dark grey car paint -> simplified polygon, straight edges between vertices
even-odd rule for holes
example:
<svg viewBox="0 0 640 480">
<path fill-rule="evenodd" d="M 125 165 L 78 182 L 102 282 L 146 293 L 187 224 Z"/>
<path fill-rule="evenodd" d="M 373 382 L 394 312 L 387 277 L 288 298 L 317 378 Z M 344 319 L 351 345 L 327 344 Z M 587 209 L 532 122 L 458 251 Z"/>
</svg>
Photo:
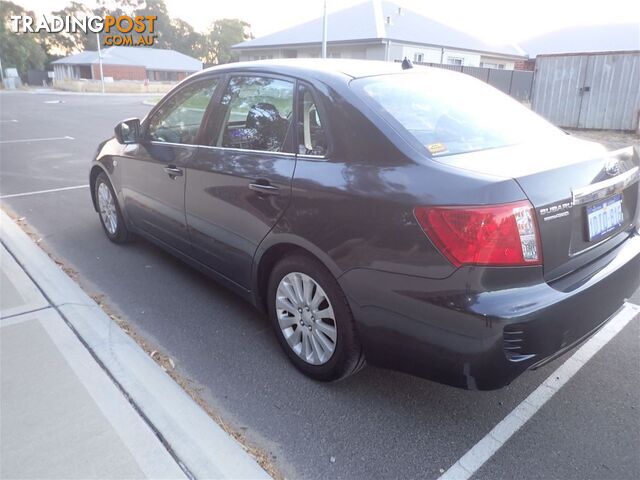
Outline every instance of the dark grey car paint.
<svg viewBox="0 0 640 480">
<path fill-rule="evenodd" d="M 206 76 L 237 72 L 277 74 L 304 81 L 313 87 L 332 144 L 327 158 L 235 151 L 204 146 L 196 147 L 169 147 L 170 153 L 148 152 L 152 145 L 124 146 L 111 139 L 101 146 L 93 168 L 107 170 L 127 218 L 132 228 L 235 290 L 260 308 L 264 308 L 263 287 L 269 266 L 290 248 L 301 248 L 321 261 L 336 277 L 348 297 L 368 362 L 467 388 L 497 388 L 510 382 L 517 374 L 579 340 L 605 321 L 640 283 L 640 240 L 634 225 L 629 224 L 599 246 L 572 257 L 572 252 L 583 247 L 565 222 L 581 222 L 581 212 L 547 225 L 538 217 L 542 235 L 544 266 L 512 268 L 455 267 L 429 242 L 412 213 L 416 206 L 508 203 L 528 198 L 537 209 L 566 199 L 572 187 L 597 182 L 605 169 L 600 146 L 562 137 L 540 149 L 524 145 L 448 157 L 437 162 L 403 133 L 393 129 L 348 87 L 351 76 L 332 69 L 284 64 L 252 64 L 220 67 L 198 74 L 174 89 Z M 530 355 L 509 358 L 504 348 L 505 331 L 513 325 L 524 332 Z M 625 218 L 637 219 L 637 182 L 625 191 Z M 279 188 L 279 195 L 259 195 L 248 186 L 259 179 Z M 162 170 L 167 161 L 185 169 L 184 177 L 170 179 Z M 395 66 L 357 66 L 367 74 L 389 73 Z M 557 166 L 528 172 L 525 166 L 556 161 Z M 586 301 L 596 290 L 604 295 L 594 308 Z M 180 188 L 187 202 L 180 216 Z M 132 161 L 132 148 L 140 148 Z M 639 164 L 636 152 L 632 164 Z"/>
<path fill-rule="evenodd" d="M 185 210 L 184 195 L 187 178 L 185 174 L 186 168 L 197 152 L 197 146 L 166 144 L 159 142 L 147 142 L 149 143 L 127 145 L 122 150 L 122 154 L 114 157 L 120 171 L 120 187 L 124 208 L 135 227 L 186 253 L 192 252 L 185 219 Z M 174 168 L 182 172 L 180 176 L 170 176 L 164 169 Z"/>
<path fill-rule="evenodd" d="M 276 153 L 251 152 L 210 147 L 199 147 L 197 155 L 188 166 L 189 185 L 185 195 L 186 203 L 187 221 L 196 259 L 215 270 L 247 290 L 251 289 L 251 277 L 253 257 L 260 243 L 274 226 L 289 204 L 291 195 L 291 183 L 296 163 L 295 156 Z M 277 190 L 256 191 L 249 188 L 252 183 L 273 187 Z"/>
</svg>

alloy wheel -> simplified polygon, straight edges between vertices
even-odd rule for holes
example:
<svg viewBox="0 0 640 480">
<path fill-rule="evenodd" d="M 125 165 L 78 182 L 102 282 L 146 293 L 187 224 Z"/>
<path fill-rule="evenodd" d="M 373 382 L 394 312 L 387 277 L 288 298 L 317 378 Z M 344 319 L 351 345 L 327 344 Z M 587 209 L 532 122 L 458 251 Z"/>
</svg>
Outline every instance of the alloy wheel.
<svg viewBox="0 0 640 480">
<path fill-rule="evenodd" d="M 276 292 L 276 313 L 279 326 L 284 337 L 291 350 L 303 360 L 312 365 L 321 365 L 327 363 L 335 351 L 337 338 L 337 326 L 333 309 L 328 297 L 320 285 L 312 278 L 304 273 L 292 272 L 282 278 Z"/>
<path fill-rule="evenodd" d="M 97 193 L 98 205 L 101 218 L 106 229 L 110 235 L 115 235 L 118 227 L 118 218 L 114 199 L 110 189 L 105 182 L 99 184 Z"/>
</svg>

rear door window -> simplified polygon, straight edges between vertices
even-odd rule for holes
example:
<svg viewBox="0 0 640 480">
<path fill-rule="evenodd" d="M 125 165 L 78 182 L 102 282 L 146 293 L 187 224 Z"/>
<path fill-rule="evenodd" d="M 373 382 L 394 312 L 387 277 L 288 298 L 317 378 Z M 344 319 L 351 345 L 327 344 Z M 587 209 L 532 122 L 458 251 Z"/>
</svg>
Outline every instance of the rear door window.
<svg viewBox="0 0 640 480">
<path fill-rule="evenodd" d="M 224 113 L 224 119 L 218 137 L 215 141 L 215 145 L 221 147 L 274 152 L 285 152 L 290 150 L 285 143 L 289 137 L 292 123 L 294 88 L 293 82 L 275 78 L 259 76 L 237 76 L 231 78 L 221 100 Z"/>
<path fill-rule="evenodd" d="M 298 106 L 297 119 L 298 123 L 297 134 L 297 154 L 324 157 L 327 153 L 328 147 L 327 140 L 323 123 L 311 90 L 307 85 L 300 84 L 298 91 Z"/>
</svg>

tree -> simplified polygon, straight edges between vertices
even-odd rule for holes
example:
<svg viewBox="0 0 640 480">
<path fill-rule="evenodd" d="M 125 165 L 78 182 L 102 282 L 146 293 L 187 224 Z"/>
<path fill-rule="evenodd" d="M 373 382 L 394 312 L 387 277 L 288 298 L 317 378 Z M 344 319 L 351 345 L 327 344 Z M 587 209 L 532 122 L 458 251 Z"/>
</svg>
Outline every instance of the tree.
<svg viewBox="0 0 640 480">
<path fill-rule="evenodd" d="M 63 56 L 67 56 L 87 49 L 89 37 L 90 36 L 79 30 L 76 32 L 61 32 L 54 34 L 43 32 L 40 33 L 40 39 L 41 43 L 49 54 L 55 54 Z M 94 13 L 81 2 L 72 1 L 68 6 L 60 10 L 54 11 L 50 14 L 61 17 L 74 16 L 78 18 L 83 18 Z"/>
<path fill-rule="evenodd" d="M 10 19 L 12 15 L 28 15 L 33 16 L 33 12 L 29 11 L 18 5 L 9 1 L 3 0 L 0 3 L 0 57 L 3 69 L 10 68 L 16 68 L 20 76 L 24 78 L 29 69 L 41 69 L 45 66 L 46 56 L 45 51 L 38 41 L 38 36 L 34 33 L 21 33 L 11 31 Z"/>
<path fill-rule="evenodd" d="M 176 36 L 174 32 L 174 28 L 165 3 L 164 0 L 146 0 L 143 6 L 135 11 L 135 15 L 147 16 L 150 15 L 156 16 L 154 31 L 154 35 L 156 35 L 155 48 L 168 49 L 174 48 L 171 46 L 176 40 Z"/>
<path fill-rule="evenodd" d="M 72 0 L 65 8 L 52 12 L 52 15 L 63 17 L 71 16 L 82 18 L 92 14 L 100 17 L 128 15 L 156 16 L 154 33 L 156 37 L 154 48 L 172 49 L 190 56 L 198 57 L 206 63 L 218 64 L 227 63 L 235 60 L 230 46 L 243 41 L 252 38 L 249 24 L 239 19 L 221 19 L 214 22 L 205 34 L 197 33 L 188 22 L 178 18 L 171 18 L 164 0 L 97 0 L 94 8 L 90 8 L 82 1 Z M 0 0 L 0 10 L 2 14 L 0 21 L 0 50 L 5 66 L 16 66 L 22 75 L 30 68 L 41 68 L 53 59 L 87 50 L 97 50 L 97 42 L 95 33 L 73 32 L 61 32 L 53 34 L 44 32 L 20 34 L 10 31 L 10 15 L 28 15 L 34 17 L 33 13 L 9 1 Z M 135 44 L 141 34 L 131 32 Z"/>
<path fill-rule="evenodd" d="M 200 56 L 203 62 L 219 64 L 228 63 L 237 59 L 231 50 L 231 46 L 233 45 L 252 38 L 250 31 L 250 24 L 239 19 L 221 19 L 214 22 L 209 32 L 203 36 L 202 42 L 199 49 Z"/>
<path fill-rule="evenodd" d="M 141 0 L 97 0 L 95 8 L 91 9 L 83 2 L 71 1 L 69 5 L 61 10 L 53 11 L 52 15 L 63 17 L 72 16 L 78 18 L 83 18 L 92 15 L 98 16 L 103 18 L 107 15 L 111 15 L 115 17 L 132 14 L 141 4 Z M 79 30 L 76 32 L 60 32 L 53 35 L 46 33 L 42 34 L 43 43 L 46 47 L 48 53 L 65 56 L 87 50 L 97 50 L 97 38 L 95 33 L 85 33 Z"/>
<path fill-rule="evenodd" d="M 164 0 L 146 0 L 141 8 L 135 10 L 135 15 L 142 15 L 140 16 L 152 15 L 156 16 L 154 32 L 156 39 L 153 47 L 167 49 L 172 49 L 187 55 L 194 55 L 194 46 L 200 45 L 202 40 L 202 35 L 194 30 L 194 28 L 187 22 L 179 18 L 172 19 L 169 14 Z"/>
<path fill-rule="evenodd" d="M 125 15 L 136 15 L 135 10 L 143 4 L 143 0 L 96 0 L 96 7 L 90 12 L 93 15 L 105 18 L 108 14 L 116 18 Z M 97 50 L 97 37 L 95 33 L 90 33 L 86 35 L 80 34 L 84 37 L 82 50 Z M 100 35 L 101 42 L 104 42 L 104 35 Z"/>
<path fill-rule="evenodd" d="M 172 29 L 171 36 L 173 37 L 170 43 L 171 44 L 171 48 L 186 55 L 193 56 L 194 54 L 194 49 L 198 48 L 202 41 L 202 35 L 194 30 L 192 26 L 187 22 L 179 18 L 172 21 Z"/>
</svg>

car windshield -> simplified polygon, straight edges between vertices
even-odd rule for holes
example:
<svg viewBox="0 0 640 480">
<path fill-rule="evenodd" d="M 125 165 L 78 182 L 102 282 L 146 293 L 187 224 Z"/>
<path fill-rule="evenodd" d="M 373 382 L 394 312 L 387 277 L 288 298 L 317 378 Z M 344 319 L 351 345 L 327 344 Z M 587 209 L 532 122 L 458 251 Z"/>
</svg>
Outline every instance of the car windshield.
<svg viewBox="0 0 640 480">
<path fill-rule="evenodd" d="M 360 78 L 352 81 L 352 87 L 397 128 L 401 127 L 417 140 L 433 156 L 449 155 L 513 145 L 534 139 L 538 141 L 547 136 L 562 134 L 560 130 L 507 95 L 468 75 L 441 71 L 425 71 Z"/>
</svg>

